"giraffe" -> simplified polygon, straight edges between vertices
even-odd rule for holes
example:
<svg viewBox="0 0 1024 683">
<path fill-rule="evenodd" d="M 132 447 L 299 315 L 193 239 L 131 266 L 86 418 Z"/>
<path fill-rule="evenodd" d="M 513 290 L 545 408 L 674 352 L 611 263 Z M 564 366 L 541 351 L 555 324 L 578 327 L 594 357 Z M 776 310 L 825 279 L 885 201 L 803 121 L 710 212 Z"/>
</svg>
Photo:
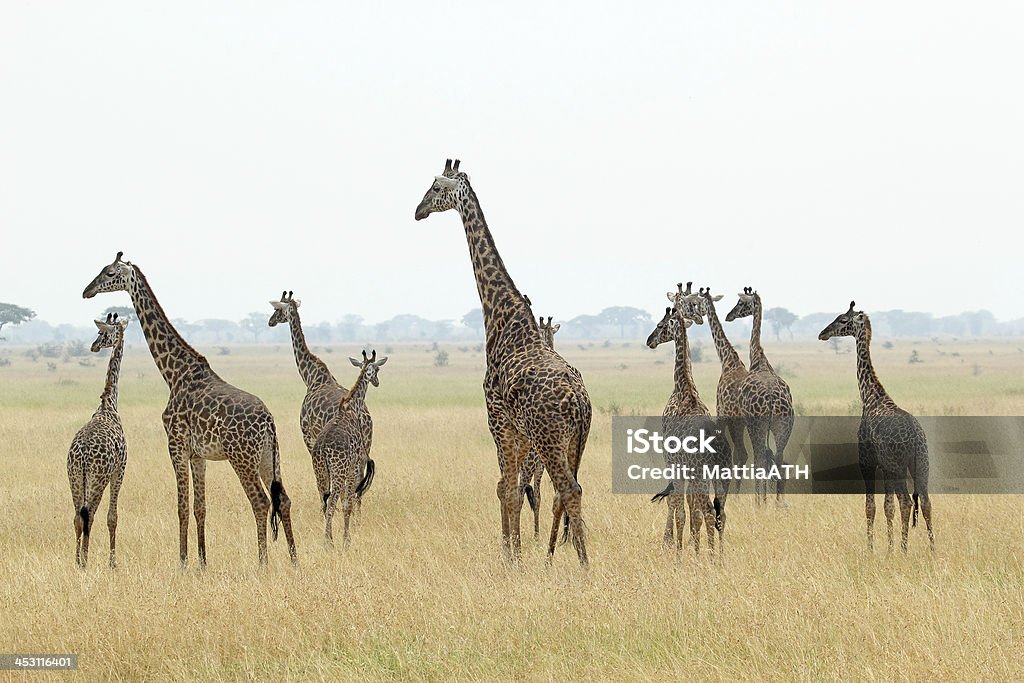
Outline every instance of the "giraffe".
<svg viewBox="0 0 1024 683">
<path fill-rule="evenodd" d="M 267 511 L 275 541 L 279 523 L 283 523 L 292 562 L 297 562 L 290 513 L 290 501 L 282 484 L 279 449 L 273 417 L 260 399 L 227 383 L 212 370 L 207 360 L 187 343 L 172 325 L 140 268 L 122 259 L 123 253 L 119 251 L 114 261 L 103 267 L 82 293 L 84 298 L 91 298 L 99 293 L 124 291 L 129 294 L 153 358 L 169 389 L 168 403 L 162 415 L 170 458 L 176 480 L 179 529 L 179 561 L 182 568 L 187 566 L 189 500 L 188 495 L 190 468 L 193 489 L 199 566 L 206 567 L 205 520 L 205 472 L 207 460 L 229 460 L 251 504 L 255 519 L 259 563 L 264 566 L 267 561 Z M 264 486 L 270 489 L 269 501 Z"/>
<path fill-rule="evenodd" d="M 313 449 L 319 435 L 327 424 L 333 419 L 343 398 L 348 394 L 348 390 L 337 381 L 324 362 L 314 354 L 306 343 L 298 310 L 302 300 L 295 299 L 293 291 L 283 291 L 280 300 L 269 302 L 274 310 L 268 322 L 270 328 L 285 322 L 289 325 L 292 347 L 299 374 L 308 389 L 300 410 L 300 427 L 305 445 L 311 456 L 313 470 L 320 498 L 322 514 L 326 515 L 330 484 L 326 464 L 313 457 Z M 354 404 L 362 429 L 366 451 L 361 462 L 365 465 L 372 440 L 372 420 L 364 401 Z"/>
<path fill-rule="evenodd" d="M 871 325 L 869 317 L 862 311 L 855 311 L 855 302 L 851 300 L 849 309 L 841 314 L 818 335 L 819 340 L 826 341 L 834 337 L 853 337 L 856 341 L 858 387 L 863 406 L 861 423 L 858 431 L 859 463 L 866 490 L 865 510 L 868 546 L 873 549 L 875 471 L 881 467 L 885 488 L 884 509 L 886 514 L 889 552 L 893 549 L 894 494 L 899 500 L 902 523 L 902 551 L 907 552 L 908 524 L 911 514 L 911 499 L 907 492 L 906 479 L 908 470 L 914 482 L 913 505 L 913 520 L 916 527 L 919 500 L 928 532 L 930 548 L 934 552 L 934 540 L 930 499 L 928 493 L 929 458 L 926 436 L 917 419 L 895 403 L 879 381 L 870 357 Z"/>
<path fill-rule="evenodd" d="M 745 423 L 742 418 L 743 410 L 739 388 L 749 371 L 726 336 L 713 302 L 723 299 L 723 295 L 712 296 L 710 287 L 700 289 L 700 296 L 704 304 L 700 313 L 707 318 L 722 369 L 716 393 L 716 413 L 720 423 L 724 423 L 729 437 L 735 464 L 742 464 L 746 462 L 747 456 L 744 440 Z M 737 492 L 741 489 L 737 481 Z"/>
<path fill-rule="evenodd" d="M 486 370 L 483 384 L 489 429 L 495 442 L 500 475 L 496 491 L 500 502 L 503 549 L 513 563 L 521 558 L 520 517 L 523 500 L 518 485 L 519 471 L 530 448 L 536 449 L 556 491 L 548 550 L 549 562 L 553 556 L 561 514 L 568 513 L 569 523 L 567 538 L 571 538 L 582 567 L 589 566 L 582 513 L 582 490 L 576 477 L 590 427 L 592 408 L 582 378 L 557 352 L 546 347 L 530 306 L 516 287 L 499 254 L 468 176 L 459 170 L 459 161 L 448 160 L 442 175 L 436 176 L 416 209 L 415 218 L 420 221 L 433 213 L 455 209 L 462 219 L 483 314 L 486 337 Z"/>
<path fill-rule="evenodd" d="M 688 282 L 685 292 L 681 283 L 677 283 L 677 291 L 667 293 L 674 305 L 666 308 L 664 315 L 647 339 L 647 346 L 653 350 L 663 343 L 675 342 L 674 381 L 673 391 L 663 412 L 666 433 L 691 434 L 701 429 L 712 433 L 718 430 L 707 407 L 700 397 L 693 378 L 689 344 L 686 329 L 693 324 L 703 324 L 702 297 L 692 293 L 692 282 Z M 666 525 L 663 539 L 666 546 L 681 549 L 685 516 L 683 509 L 684 496 L 691 515 L 691 538 L 695 552 L 699 552 L 700 531 L 702 523 L 706 524 L 709 548 L 714 552 L 714 530 L 718 529 L 720 550 L 724 550 L 725 504 L 729 486 L 728 480 L 716 481 L 714 503 L 708 498 L 709 482 L 702 479 L 688 482 L 672 483 L 662 492 L 652 498 L 652 503 L 666 498 L 668 510 Z M 723 438 L 718 453 L 712 458 L 707 455 L 685 456 L 686 464 L 702 470 L 703 464 L 728 466 L 732 463 L 727 441 Z M 681 465 L 685 458 L 673 457 Z"/>
<path fill-rule="evenodd" d="M 117 502 L 126 467 L 127 449 L 122 425 L 118 412 L 118 383 L 124 343 L 124 331 L 128 323 L 126 319 L 118 320 L 116 314 L 108 314 L 105 320 L 94 320 L 99 334 L 90 349 L 95 353 L 104 348 L 111 348 L 105 385 L 100 398 L 100 405 L 86 424 L 76 433 L 68 453 L 67 468 L 75 514 L 74 525 L 76 536 L 76 563 L 82 569 L 86 568 L 92 522 L 106 487 L 110 486 L 107 521 L 110 547 L 109 567 L 116 568 L 116 552 Z"/>
<path fill-rule="evenodd" d="M 328 486 L 325 516 L 326 521 L 325 534 L 328 543 L 333 543 L 332 520 L 340 498 L 344 519 L 344 542 L 347 547 L 350 541 L 349 527 L 354 505 L 370 487 L 375 473 L 375 462 L 368 457 L 369 445 L 365 443 L 366 438 L 360 412 L 365 410 L 365 396 L 368 385 L 379 386 L 378 371 L 388 360 L 386 356 L 377 361 L 375 350 L 370 358 L 363 350 L 362 361 L 350 357 L 350 362 L 361 370 L 352 387 L 340 401 L 334 416 L 327 424 L 317 439 L 312 452 L 314 460 L 320 461 L 327 470 Z"/>
<path fill-rule="evenodd" d="M 534 538 L 539 539 L 540 499 L 540 486 L 544 471 L 540 456 L 536 449 L 531 449 L 524 462 L 519 482 L 520 489 L 527 499 L 533 513 L 534 521 Z M 560 324 L 552 325 L 552 316 L 548 316 L 546 323 L 542 315 L 538 319 L 538 323 L 545 346 L 549 349 L 554 350 L 554 336 L 560 328 Z M 529 299 L 524 297 L 529 304 Z"/>
<path fill-rule="evenodd" d="M 752 317 L 749 357 L 750 367 L 747 375 L 740 386 L 741 401 L 755 460 L 762 453 L 765 467 L 770 467 L 773 462 L 781 467 L 785 464 L 784 453 L 793 428 L 794 416 L 792 396 L 788 385 L 775 371 L 768 360 L 761 344 L 762 304 L 759 294 L 751 287 L 745 287 L 733 309 L 727 315 L 726 320 L 731 321 L 746 317 Z M 767 481 L 758 480 L 755 484 L 755 500 L 765 503 L 767 496 Z M 782 504 L 784 481 L 780 479 L 777 483 L 777 501 Z M 769 434 L 774 437 L 775 451 L 773 455 L 768 443 Z"/>
</svg>

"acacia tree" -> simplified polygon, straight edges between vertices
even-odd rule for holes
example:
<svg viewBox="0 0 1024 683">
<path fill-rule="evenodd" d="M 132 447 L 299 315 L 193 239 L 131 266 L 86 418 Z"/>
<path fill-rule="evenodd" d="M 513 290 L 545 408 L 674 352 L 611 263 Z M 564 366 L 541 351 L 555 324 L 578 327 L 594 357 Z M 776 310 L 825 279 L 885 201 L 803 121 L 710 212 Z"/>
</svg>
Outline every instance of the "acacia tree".
<svg viewBox="0 0 1024 683">
<path fill-rule="evenodd" d="M 632 327 L 636 325 L 640 325 L 645 326 L 651 324 L 652 320 L 650 315 L 647 311 L 633 307 L 623 306 L 607 307 L 599 313 L 598 317 L 607 323 L 618 327 L 620 332 L 620 338 L 626 336 L 625 329 L 627 326 Z"/>
<path fill-rule="evenodd" d="M 771 323 L 776 339 L 779 339 L 781 330 L 786 329 L 792 338 L 792 333 L 791 326 L 798 320 L 798 316 L 787 309 L 782 307 L 776 307 L 767 310 L 764 314 L 764 318 Z"/>
<path fill-rule="evenodd" d="M 6 323 L 15 326 L 32 319 L 36 316 L 36 313 L 30 309 L 7 303 L 0 303 L 0 331 Z"/>
<path fill-rule="evenodd" d="M 461 319 L 461 323 L 475 332 L 478 337 L 481 334 L 483 329 L 483 316 L 481 308 L 474 308 L 465 314 Z"/>
</svg>

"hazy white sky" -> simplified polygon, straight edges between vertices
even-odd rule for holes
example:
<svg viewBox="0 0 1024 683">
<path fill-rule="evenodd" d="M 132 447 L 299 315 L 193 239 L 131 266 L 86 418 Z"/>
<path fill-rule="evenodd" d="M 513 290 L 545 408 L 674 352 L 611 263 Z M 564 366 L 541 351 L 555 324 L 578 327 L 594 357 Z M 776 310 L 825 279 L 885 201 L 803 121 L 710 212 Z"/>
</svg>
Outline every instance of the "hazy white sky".
<svg viewBox="0 0 1024 683">
<path fill-rule="evenodd" d="M 447 156 L 463 159 L 509 270 L 539 314 L 565 317 L 624 303 L 659 311 L 673 282 L 690 279 L 731 295 L 745 285 L 757 286 L 766 302 L 802 313 L 843 310 L 853 297 L 866 311 L 901 308 L 945 314 L 988 307 L 1001 319 L 1024 316 L 1020 287 L 1020 232 L 1024 219 L 1024 90 L 1021 86 L 1023 4 L 1015 3 L 590 2 L 549 3 L 269 3 L 7 2 L 0 5 L 0 300 L 30 306 L 47 321 L 83 323 L 107 305 L 128 303 L 123 293 L 83 302 L 80 291 L 118 249 L 144 269 L 171 317 L 237 319 L 287 288 L 303 299 L 307 321 L 334 320 L 351 311 L 375 322 L 404 312 L 455 320 L 478 303 L 460 220 L 453 212 L 414 223 L 413 210 Z"/>
</svg>

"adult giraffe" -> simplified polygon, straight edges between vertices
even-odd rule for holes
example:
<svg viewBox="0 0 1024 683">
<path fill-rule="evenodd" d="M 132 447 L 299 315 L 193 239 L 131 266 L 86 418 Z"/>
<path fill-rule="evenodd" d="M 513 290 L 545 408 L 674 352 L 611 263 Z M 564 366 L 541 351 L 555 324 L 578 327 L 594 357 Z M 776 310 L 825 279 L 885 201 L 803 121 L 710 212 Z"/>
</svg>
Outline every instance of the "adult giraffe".
<svg viewBox="0 0 1024 683">
<path fill-rule="evenodd" d="M 521 556 L 520 517 L 523 501 L 518 482 L 520 469 L 531 447 L 537 451 L 557 493 L 548 548 L 548 559 L 553 555 L 562 511 L 569 515 L 569 533 L 582 566 L 588 566 L 582 511 L 582 490 L 576 478 L 590 427 L 592 408 L 581 376 L 559 354 L 545 344 L 529 304 L 516 287 L 499 254 L 468 176 L 459 170 L 459 161 L 447 160 L 443 174 L 435 177 L 415 212 L 415 220 L 421 220 L 433 213 L 455 209 L 462 218 L 482 309 L 486 336 L 486 370 L 483 384 L 489 428 L 496 445 L 500 473 L 496 492 L 501 504 L 502 539 L 506 553 L 515 563 Z"/>
<path fill-rule="evenodd" d="M 290 501 L 281 482 L 280 457 L 274 422 L 269 410 L 260 399 L 227 383 L 212 370 L 207 360 L 184 340 L 170 322 L 141 270 L 123 259 L 120 251 L 113 262 L 103 268 L 82 293 L 85 299 L 103 292 L 124 291 L 129 294 L 155 362 L 169 389 L 169 401 L 162 415 L 177 486 L 180 564 L 187 565 L 189 467 L 192 476 L 199 562 L 201 567 L 206 565 L 205 528 L 205 460 L 228 460 L 238 476 L 252 507 L 256 523 L 259 562 L 264 565 L 267 560 L 267 514 L 269 509 L 273 536 L 276 541 L 279 521 L 283 523 L 292 562 L 297 561 L 290 516 Z M 269 501 L 263 485 L 269 487 Z"/>
</svg>

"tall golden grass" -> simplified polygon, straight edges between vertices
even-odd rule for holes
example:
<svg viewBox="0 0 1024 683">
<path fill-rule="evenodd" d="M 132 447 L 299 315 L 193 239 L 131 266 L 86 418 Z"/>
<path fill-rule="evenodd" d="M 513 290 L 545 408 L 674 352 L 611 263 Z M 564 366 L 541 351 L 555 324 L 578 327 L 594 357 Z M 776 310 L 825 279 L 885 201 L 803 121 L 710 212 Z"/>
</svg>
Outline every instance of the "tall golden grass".
<svg viewBox="0 0 1024 683">
<path fill-rule="evenodd" d="M 128 348 L 121 381 L 121 411 L 129 444 L 129 463 L 119 509 L 119 569 L 107 569 L 106 497 L 99 511 L 87 571 L 75 569 L 73 520 L 64 460 L 72 435 L 96 407 L 106 359 L 89 368 L 61 362 L 53 373 L 8 347 L 11 366 L 0 368 L 0 652 L 80 652 L 79 678 L 100 679 L 485 680 L 751 678 L 829 679 L 1021 679 L 1024 612 L 1024 516 L 1017 496 L 934 496 L 937 551 L 930 555 L 923 528 L 912 530 L 908 555 L 884 553 L 884 516 L 875 523 L 882 548 L 866 552 L 862 497 L 791 497 L 789 510 L 757 509 L 750 495 L 730 497 L 725 561 L 661 549 L 665 507 L 610 493 L 610 415 L 659 414 L 671 388 L 671 350 L 558 341 L 563 354 L 582 370 L 595 406 L 595 419 L 581 471 L 592 568 L 582 573 L 570 546 L 561 546 L 547 567 L 542 543 L 532 541 L 528 507 L 523 515 L 524 555 L 521 567 L 510 567 L 501 557 L 494 448 L 487 431 L 482 399 L 483 354 L 451 344 L 451 367 L 435 368 L 426 347 L 397 345 L 368 401 L 375 419 L 374 454 L 379 470 L 348 549 L 326 547 L 313 476 L 298 429 L 298 410 L 304 391 L 288 348 L 240 348 L 209 358 L 222 377 L 264 398 L 275 415 L 282 444 L 284 482 L 292 499 L 301 566 L 291 567 L 283 541 L 272 544 L 269 568 L 257 567 L 252 513 L 228 464 L 212 463 L 208 469 L 208 569 L 196 569 L 193 523 L 189 570 L 178 570 L 174 485 L 160 418 L 167 392 L 144 346 Z M 1022 414 L 1024 398 L 1018 383 L 1024 359 L 1016 343 L 984 341 L 944 345 L 940 356 L 927 341 L 918 345 L 925 363 L 908 365 L 909 341 L 875 353 L 880 376 L 901 405 L 918 414 Z M 775 344 L 768 347 L 774 363 L 787 374 L 799 410 L 807 415 L 859 413 L 852 354 L 835 355 L 826 345 Z M 709 346 L 709 361 L 695 365 L 702 394 L 711 404 L 719 368 Z M 344 382 L 352 348 L 319 349 Z M 547 483 L 542 490 L 546 532 L 552 495 Z"/>
</svg>

